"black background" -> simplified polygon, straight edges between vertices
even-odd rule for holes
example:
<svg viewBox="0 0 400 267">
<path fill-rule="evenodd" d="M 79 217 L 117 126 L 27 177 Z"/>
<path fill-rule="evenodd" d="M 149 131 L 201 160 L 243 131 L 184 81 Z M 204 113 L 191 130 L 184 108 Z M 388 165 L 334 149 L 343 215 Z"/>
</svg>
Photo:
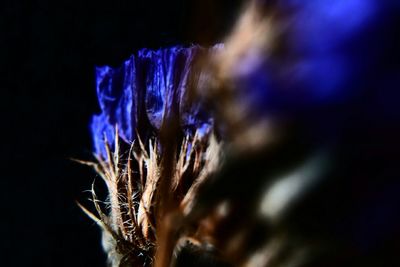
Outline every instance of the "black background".
<svg viewBox="0 0 400 267">
<path fill-rule="evenodd" d="M 23 2 L 10 0 L 2 2 L 0 10 L 0 53 L 1 137 L 1 211 L 1 230 L 0 266 L 104 266 L 105 256 L 101 251 L 100 233 L 96 225 L 85 216 L 75 204 L 76 200 L 87 203 L 85 190 L 89 189 L 95 175 L 89 168 L 73 162 L 69 158 L 91 159 L 91 141 L 88 125 L 91 115 L 99 111 L 95 93 L 94 67 L 98 65 L 118 65 L 137 49 L 144 47 L 156 48 L 178 44 L 199 43 L 206 46 L 222 40 L 238 11 L 239 1 L 187 1 L 183 0 L 163 1 L 126 0 L 122 1 L 63 1 L 40 0 Z"/>
</svg>

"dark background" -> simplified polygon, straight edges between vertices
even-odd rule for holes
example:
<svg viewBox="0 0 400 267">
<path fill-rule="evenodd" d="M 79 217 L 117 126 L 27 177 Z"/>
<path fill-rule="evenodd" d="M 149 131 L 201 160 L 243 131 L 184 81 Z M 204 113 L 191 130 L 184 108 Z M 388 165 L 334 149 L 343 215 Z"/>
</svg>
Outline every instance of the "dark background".
<svg viewBox="0 0 400 267">
<path fill-rule="evenodd" d="M 156 48 L 178 44 L 198 43 L 208 45 L 222 40 L 238 10 L 239 1 L 186 0 L 160 1 L 128 0 L 120 1 L 61 1 L 41 0 L 23 1 L 2 1 L 0 8 L 0 58 L 1 130 L 2 134 L 1 155 L 1 230 L 0 266 L 104 266 L 105 258 L 100 245 L 100 232 L 96 225 L 85 216 L 75 204 L 77 200 L 89 205 L 86 192 L 96 175 L 89 168 L 73 162 L 69 158 L 90 159 L 92 147 L 88 125 L 91 115 L 99 111 L 95 93 L 94 69 L 96 65 L 109 65 L 116 66 L 138 49 L 144 47 Z"/>
</svg>

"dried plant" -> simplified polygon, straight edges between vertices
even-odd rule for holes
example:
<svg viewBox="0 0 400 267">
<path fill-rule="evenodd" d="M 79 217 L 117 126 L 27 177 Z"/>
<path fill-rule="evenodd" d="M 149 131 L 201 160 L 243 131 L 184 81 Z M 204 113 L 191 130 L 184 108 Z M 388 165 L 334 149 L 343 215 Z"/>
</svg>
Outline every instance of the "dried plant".
<svg viewBox="0 0 400 267">
<path fill-rule="evenodd" d="M 163 169 L 168 167 L 162 165 L 163 161 L 157 148 L 159 144 L 158 140 L 149 140 L 147 148 L 139 138 L 131 144 L 128 153 L 123 155 L 120 151 L 119 145 L 115 145 L 115 150 L 111 151 L 106 139 L 105 145 L 107 153 L 107 159 L 96 156 L 97 162 L 80 162 L 94 168 L 106 184 L 108 191 L 108 203 L 107 207 L 102 207 L 101 202 L 97 197 L 93 186 L 91 190 L 92 194 L 92 200 L 96 208 L 97 216 L 80 205 L 83 210 L 100 226 L 103 232 L 103 246 L 108 255 L 110 266 L 167 266 L 162 259 L 161 263 L 154 263 L 157 249 L 164 249 L 160 246 L 172 242 L 168 240 L 159 240 L 163 237 L 159 231 L 168 231 L 167 236 L 174 235 L 174 241 L 180 240 L 189 240 L 194 244 L 199 244 L 195 236 L 196 229 L 186 228 L 182 223 L 184 211 L 188 212 L 196 196 L 196 192 L 201 184 L 218 170 L 220 157 L 220 145 L 212 133 L 206 140 L 199 138 L 197 134 L 191 139 L 185 137 L 175 159 L 172 163 L 173 174 L 167 186 L 173 203 L 168 210 L 160 212 L 160 208 L 166 201 L 165 195 L 160 194 L 160 180 Z M 117 130 L 115 144 L 119 144 Z M 158 257 L 171 257 L 165 254 Z M 166 225 L 168 229 L 159 230 Z M 169 223 L 164 222 L 169 219 Z M 171 249 L 175 248 L 175 244 Z"/>
<path fill-rule="evenodd" d="M 336 266 L 350 263 L 354 240 L 341 236 L 335 224 L 338 220 L 335 213 L 342 214 L 345 205 L 354 205 L 349 195 L 341 198 L 342 189 L 367 166 L 345 146 L 365 129 L 343 117 L 364 112 L 366 107 L 358 102 L 367 83 L 375 84 L 378 80 L 366 78 L 372 73 L 386 84 L 392 84 L 385 77 L 393 71 L 379 56 L 388 56 L 371 44 L 369 32 L 384 28 L 391 20 L 383 19 L 393 4 L 383 4 L 379 10 L 373 10 L 376 0 L 357 1 L 253 1 L 244 10 L 238 22 L 224 44 L 205 49 L 198 46 L 184 47 L 180 46 L 156 50 L 141 49 L 119 68 L 98 68 L 97 90 L 102 113 L 93 117 L 92 128 L 97 162 L 83 162 L 93 167 L 106 184 L 109 196 L 105 206 L 97 197 L 93 185 L 92 198 L 97 215 L 81 207 L 103 230 L 103 248 L 107 253 L 110 266 L 180 266 L 182 252 L 209 256 L 221 266 L 273 267 L 292 266 Z M 361 258 L 368 254 L 360 251 L 354 266 L 370 266 L 368 261 Z M 385 31 L 379 31 L 379 37 L 391 40 Z M 360 67 L 359 58 L 365 58 L 366 64 Z M 350 22 L 346 19 L 349 14 L 356 16 Z"/>
</svg>

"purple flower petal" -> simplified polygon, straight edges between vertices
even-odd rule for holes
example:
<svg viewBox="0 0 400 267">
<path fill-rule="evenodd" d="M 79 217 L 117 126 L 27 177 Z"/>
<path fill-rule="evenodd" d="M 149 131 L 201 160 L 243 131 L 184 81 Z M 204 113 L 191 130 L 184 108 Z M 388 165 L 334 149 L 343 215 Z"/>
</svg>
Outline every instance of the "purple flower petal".
<svg viewBox="0 0 400 267">
<path fill-rule="evenodd" d="M 115 69 L 105 66 L 107 67 L 96 68 L 97 93 L 100 106 L 102 113 L 99 115 L 93 117 L 91 127 L 95 142 L 96 153 L 105 156 L 104 149 L 99 147 L 104 146 L 104 132 L 109 143 L 113 148 L 114 144 L 114 134 L 116 125 L 118 125 L 120 137 L 125 141 L 128 142 L 132 141 L 134 137 L 135 121 L 134 117 L 132 113 L 134 105 L 133 91 L 133 87 L 135 83 L 136 74 L 134 57 L 133 56 L 120 67 Z"/>
<path fill-rule="evenodd" d="M 172 116 L 179 116 L 183 133 L 193 133 L 198 129 L 205 134 L 211 123 L 210 117 L 201 107 L 201 103 L 188 103 L 189 81 L 193 83 L 191 76 L 193 64 L 201 55 L 205 55 L 205 50 L 197 45 L 187 48 L 178 46 L 157 50 L 141 49 L 136 56 L 133 56 L 118 68 L 102 67 L 97 69 L 97 94 L 102 113 L 93 117 L 91 126 L 96 153 L 105 156 L 102 142 L 105 134 L 111 147 L 115 146 L 111 129 L 115 129 L 115 125 L 118 125 L 120 137 L 128 144 L 134 140 L 136 127 L 140 124 L 149 131 L 151 129 L 158 131 L 165 120 Z"/>
</svg>

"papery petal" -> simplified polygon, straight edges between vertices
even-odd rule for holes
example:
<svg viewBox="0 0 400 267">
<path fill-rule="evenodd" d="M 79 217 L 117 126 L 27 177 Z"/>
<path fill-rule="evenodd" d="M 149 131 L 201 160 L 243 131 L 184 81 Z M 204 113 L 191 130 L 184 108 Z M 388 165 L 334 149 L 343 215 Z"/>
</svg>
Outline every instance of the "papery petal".
<svg viewBox="0 0 400 267">
<path fill-rule="evenodd" d="M 102 113 L 103 114 L 93 116 L 90 124 L 94 146 L 94 152 L 98 155 L 105 159 L 107 158 L 107 154 L 105 146 L 105 141 L 106 139 L 111 146 L 111 149 L 114 149 L 114 144 L 113 140 L 115 140 L 115 127 L 109 123 L 109 119 L 107 115 Z"/>
<path fill-rule="evenodd" d="M 136 123 L 132 111 L 134 106 L 133 89 L 135 82 L 135 61 L 133 56 L 128 60 L 120 67 L 115 69 L 108 67 L 101 67 L 96 69 L 97 95 L 98 95 L 99 103 L 102 113 L 94 117 L 92 121 L 92 132 L 95 140 L 96 151 L 101 152 L 101 156 L 105 156 L 102 149 L 99 148 L 100 144 L 100 140 L 104 140 L 104 130 L 105 132 L 109 143 L 113 148 L 114 144 L 114 138 L 109 138 L 111 129 L 115 130 L 117 124 L 120 137 L 125 141 L 128 142 L 132 141 L 134 137 L 134 131 Z"/>
<path fill-rule="evenodd" d="M 93 132 L 96 152 L 104 156 L 104 152 L 101 148 L 101 142 L 104 138 L 104 131 L 108 132 L 118 124 L 119 135 L 127 144 L 134 140 L 136 127 L 140 124 L 140 132 L 151 133 L 155 134 L 166 120 L 172 116 L 177 116 L 181 125 L 182 133 L 194 135 L 196 131 L 205 134 L 209 131 L 212 121 L 209 115 L 204 109 L 199 101 L 189 101 L 188 95 L 196 78 L 197 73 L 200 69 L 193 70 L 194 63 L 202 56 L 206 56 L 207 50 L 198 46 L 184 47 L 178 46 L 156 50 L 143 49 L 138 51 L 137 56 L 133 56 L 118 68 L 102 67 L 97 69 L 97 92 L 100 106 L 102 113 L 93 118 L 91 127 Z M 114 139 L 108 139 L 109 144 L 114 147 Z"/>
</svg>

